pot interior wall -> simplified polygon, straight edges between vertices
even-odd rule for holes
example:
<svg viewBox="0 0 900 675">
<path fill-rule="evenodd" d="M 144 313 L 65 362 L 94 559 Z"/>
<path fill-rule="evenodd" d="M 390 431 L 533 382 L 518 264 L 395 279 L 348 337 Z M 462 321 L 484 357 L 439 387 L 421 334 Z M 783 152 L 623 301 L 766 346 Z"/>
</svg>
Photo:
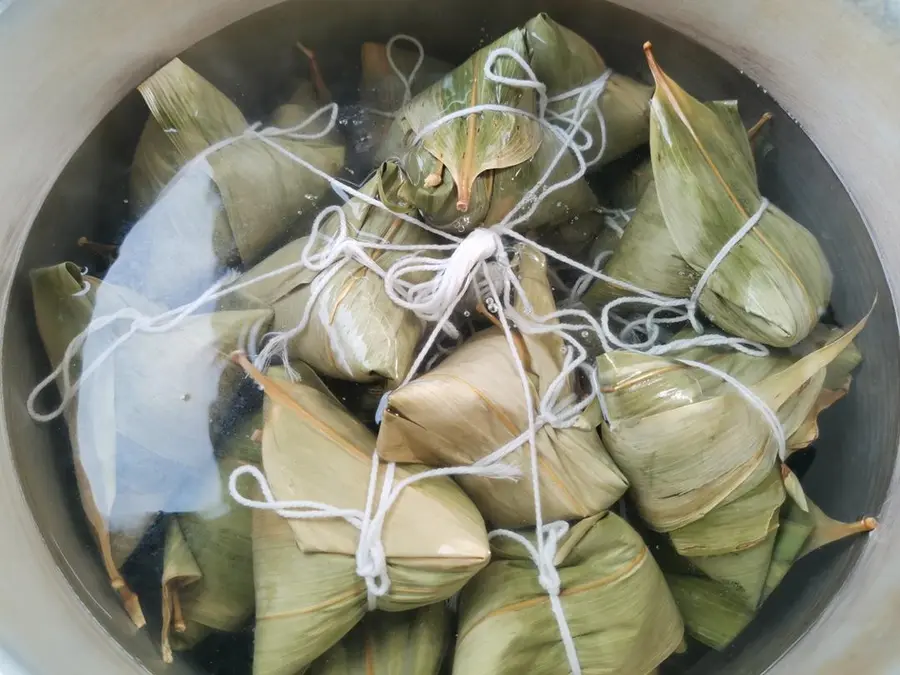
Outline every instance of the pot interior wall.
<svg viewBox="0 0 900 675">
<path fill-rule="evenodd" d="M 364 40 L 385 40 L 398 31 L 420 37 L 429 53 L 454 61 L 542 9 L 592 40 L 614 69 L 648 79 L 640 44 L 650 38 L 664 67 L 697 96 L 707 99 L 739 99 L 746 121 L 756 120 L 764 110 L 776 115 L 770 131 L 773 148 L 761 167 L 763 193 L 817 234 L 835 270 L 834 316 L 845 324 L 861 318 L 877 295 L 879 301 L 859 344 L 866 358 L 849 396 L 826 415 L 815 459 L 805 479 L 810 495 L 833 516 L 848 520 L 879 511 L 892 473 L 898 437 L 898 339 L 894 309 L 878 255 L 861 218 L 832 168 L 804 133 L 768 95 L 724 61 L 685 38 L 632 12 L 595 0 L 496 0 L 490 3 L 462 0 L 429 1 L 309 0 L 288 3 L 258 14 L 196 45 L 184 55 L 185 60 L 240 104 L 250 120 L 270 107 L 271 97 L 287 78 L 290 48 L 298 38 L 315 50 L 338 99 L 352 90 L 359 44 Z M 24 412 L 24 399 L 48 368 L 33 323 L 27 270 L 69 259 L 88 266 L 94 262 L 75 244 L 81 235 L 107 241 L 128 224 L 127 171 L 146 112 L 135 94 L 113 109 L 63 171 L 33 227 L 21 261 L 2 344 L 6 378 L 3 382 L 11 440 L 24 490 L 32 506 L 33 515 L 72 588 L 112 635 L 153 671 L 163 669 L 145 633 L 133 633 L 103 577 L 71 486 L 69 452 L 61 426 L 35 426 Z M 723 655 L 708 654 L 695 663 L 680 664 L 675 672 L 754 674 L 763 672 L 816 620 L 847 575 L 865 542 L 861 539 L 832 549 L 799 565 L 763 611 L 762 617 Z"/>
</svg>

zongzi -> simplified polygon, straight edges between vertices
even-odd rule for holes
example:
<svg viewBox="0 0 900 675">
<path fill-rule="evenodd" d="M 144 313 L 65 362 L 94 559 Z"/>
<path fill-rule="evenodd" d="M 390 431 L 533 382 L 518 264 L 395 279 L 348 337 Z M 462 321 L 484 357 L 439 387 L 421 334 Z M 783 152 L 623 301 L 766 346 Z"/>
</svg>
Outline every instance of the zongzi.
<svg viewBox="0 0 900 675">
<path fill-rule="evenodd" d="M 746 133 L 724 123 L 713 111 L 689 95 L 657 66 L 648 43 L 646 51 L 657 86 L 651 106 L 651 152 L 656 189 L 666 226 L 681 256 L 697 274 L 702 274 L 736 233 L 754 220 L 756 225 L 732 247 L 711 274 L 699 297 L 699 306 L 714 324 L 733 334 L 783 348 L 797 343 L 809 334 L 828 305 L 832 284 L 832 273 L 818 241 L 810 232 L 760 195 L 755 168 L 745 153 Z"/>
<path fill-rule="evenodd" d="M 604 444 L 633 487 L 636 502 L 643 518 L 657 531 L 670 532 L 699 520 L 718 506 L 727 504 L 762 484 L 775 465 L 779 450 L 769 425 L 755 406 L 720 377 L 673 359 L 615 350 L 598 358 L 599 375 L 609 417 L 602 427 Z M 827 366 L 848 346 L 864 325 L 865 319 L 854 328 L 818 350 L 798 360 L 781 355 L 762 357 L 698 348 L 690 352 L 693 361 L 706 361 L 750 387 L 778 416 L 788 439 L 802 424 L 821 393 Z"/>
<path fill-rule="evenodd" d="M 583 672 L 599 675 L 648 674 L 680 646 L 683 635 L 683 623 L 659 567 L 642 539 L 624 520 L 609 512 L 580 521 L 561 539 L 555 559 L 561 582 L 560 600 Z M 460 675 L 568 675 L 570 670 L 549 595 L 540 585 L 534 563 L 520 543 L 503 538 L 492 539 L 493 561 L 468 584 L 460 597 L 460 626 L 452 673 Z"/>
<path fill-rule="evenodd" d="M 490 81 L 485 75 L 485 66 L 494 50 L 509 49 L 527 62 L 530 56 L 524 29 L 516 29 L 475 53 L 466 62 L 417 96 L 401 110 L 393 125 L 383 155 L 398 157 L 411 182 L 411 199 L 431 224 L 451 231 L 466 232 L 478 226 L 497 224 L 524 200 L 559 154 L 564 153 L 546 182 L 552 184 L 573 175 L 578 169 L 574 156 L 564 148 L 558 135 L 545 127 L 534 117 L 538 111 L 535 90 Z M 596 206 L 596 199 L 585 181 L 579 180 L 541 200 L 522 227 L 533 227 L 563 222 Z M 524 72 L 512 57 L 501 56 L 492 67 L 497 76 L 520 79 Z M 435 127 L 434 122 L 474 105 L 505 105 L 522 113 L 489 110 L 451 119 Z M 524 207 L 535 206 L 535 198 L 530 198 Z"/>
<path fill-rule="evenodd" d="M 356 556 L 360 532 L 343 519 L 282 519 L 274 513 L 259 512 L 254 523 L 254 556 L 257 608 L 254 675 L 294 675 L 339 641 L 366 614 L 367 586 L 359 575 Z M 342 509 L 364 510 L 369 486 L 375 443 L 372 433 L 345 411 L 309 368 L 294 363 L 300 379 L 295 383 L 279 378 L 275 368 L 265 377 L 245 361 L 245 367 L 266 391 L 265 420 L 262 437 L 263 466 L 275 499 L 332 504 Z M 410 484 L 397 498 L 384 525 L 382 540 L 389 584 L 386 594 L 374 597 L 377 608 L 389 611 L 406 611 L 448 599 L 487 563 L 490 555 L 483 519 L 465 494 L 446 476 Z M 378 467 L 377 490 L 381 493 L 391 471 L 397 483 L 424 470 L 420 466 Z"/>
<path fill-rule="evenodd" d="M 290 337 L 285 350 L 288 358 L 302 360 L 324 375 L 361 382 L 402 379 L 410 368 L 423 328 L 422 321 L 411 312 L 395 304 L 386 293 L 383 279 L 369 268 L 351 258 L 341 259 L 326 270 L 319 270 L 297 264 L 310 243 L 307 237 L 290 243 L 240 277 L 237 283 L 242 283 L 277 272 L 290 265 L 289 269 L 254 283 L 225 301 L 226 306 L 246 304 L 257 307 L 271 307 L 275 313 L 273 328 L 276 333 L 290 334 L 308 313 L 308 322 L 300 332 Z M 354 198 L 342 207 L 342 214 L 331 214 L 322 224 L 315 246 L 328 246 L 320 241 L 339 236 L 342 218 L 346 220 L 347 236 L 362 243 L 375 242 L 401 246 L 431 245 L 436 242 L 430 233 L 385 211 Z M 380 200 L 395 212 L 412 215 L 415 208 L 403 201 L 401 194 L 404 179 L 395 163 L 385 163 L 361 190 L 365 195 Z M 369 257 L 385 270 L 409 251 L 373 250 Z M 318 247 L 312 254 L 321 253 Z"/>
<path fill-rule="evenodd" d="M 120 572 L 121 567 L 136 547 L 153 517 L 153 512 L 140 517 L 124 519 L 114 514 L 117 480 L 115 467 L 117 436 L 114 426 L 102 422 L 98 417 L 102 410 L 108 415 L 115 407 L 114 383 L 108 371 L 84 382 L 64 413 L 73 452 L 74 466 L 81 504 L 100 551 L 104 567 L 113 587 L 121 597 L 125 608 L 135 625 L 142 627 L 145 621 L 138 599 L 127 586 Z M 73 262 L 33 270 L 30 275 L 35 315 L 39 333 L 49 360 L 54 368 L 62 365 L 68 345 L 92 322 L 99 300 L 107 311 L 112 312 L 134 304 L 116 295 L 115 289 L 106 289 L 101 298 L 99 291 L 103 285 L 97 278 L 85 276 Z M 96 414 L 96 421 L 87 417 L 88 409 Z"/>
<path fill-rule="evenodd" d="M 162 309 L 125 288 L 83 275 L 72 263 L 34 270 L 31 275 L 35 314 L 43 343 L 53 365 L 70 369 L 70 377 L 82 378 L 76 390 L 73 381 L 63 386 L 64 410 L 74 451 L 80 495 L 114 587 L 122 593 L 137 624 L 144 622 L 117 571 L 157 512 L 200 510 L 219 499 L 220 487 L 211 438 L 219 434 L 219 426 L 241 380 L 240 370 L 224 355 L 238 347 L 254 325 L 263 328 L 271 318 L 271 310 L 235 311 L 185 317 L 165 330 L 144 331 L 134 328 L 136 322 L 158 316 Z M 78 350 L 71 362 L 65 353 L 76 338 Z"/>
<path fill-rule="evenodd" d="M 529 425 L 520 376 L 503 331 L 496 327 L 481 331 L 457 348 L 438 367 L 391 392 L 378 437 L 378 455 L 387 461 L 418 462 L 433 466 L 471 465 L 521 436 L 521 446 L 503 461 L 521 468 L 525 476 L 530 473 L 529 444 L 523 435 Z M 607 454 L 595 429 L 600 420 L 599 409 L 592 405 L 571 428 L 541 427 L 536 433 L 543 512 L 547 520 L 573 519 L 597 514 L 618 501 L 628 485 Z M 518 527 L 534 523 L 534 498 L 530 483 L 510 484 L 462 475 L 458 479 L 489 522 L 498 527 Z M 565 355 L 561 338 L 555 334 L 520 335 L 521 358 L 528 372 L 535 403 L 539 402 L 562 369 Z M 556 310 L 542 253 L 524 247 L 519 254 L 519 276 L 535 315 L 542 316 Z M 576 395 L 576 379 L 571 377 L 559 396 L 563 398 Z"/>
<path fill-rule="evenodd" d="M 753 585 L 762 591 L 754 601 L 748 598 L 746 588 L 728 579 L 716 579 L 679 570 L 666 574 L 666 579 L 689 633 L 702 643 L 719 650 L 725 649 L 749 623 L 757 613 L 759 607 L 774 590 L 797 560 L 826 545 L 856 534 L 870 532 L 878 526 L 874 518 L 865 518 L 853 524 L 841 523 L 828 517 L 804 494 L 798 482 L 781 510 L 773 531 L 763 544 L 732 554 L 732 570 L 744 567 L 744 580 L 752 579 Z"/>
<path fill-rule="evenodd" d="M 141 218 L 126 238 L 109 280 L 132 287 L 147 297 L 173 307 L 196 297 L 229 266 L 245 267 L 256 263 L 271 245 L 286 234 L 298 215 L 313 210 L 329 183 L 285 155 L 280 148 L 297 156 L 332 175 L 344 165 L 344 147 L 334 135 L 314 139 L 282 135 L 269 138 L 276 148 L 257 137 L 243 136 L 250 125 L 238 108 L 214 86 L 176 58 L 138 87 L 151 113 L 137 148 L 132 171 L 132 204 Z M 303 108 L 297 100 L 279 109 L 273 119 L 275 125 L 294 126 L 319 107 L 304 97 Z M 307 135 L 320 130 L 328 121 L 326 116 L 301 131 Z M 197 165 L 178 173 L 191 160 Z M 199 163 L 194 157 L 207 152 Z M 238 139 L 220 146 L 228 139 Z"/>
</svg>

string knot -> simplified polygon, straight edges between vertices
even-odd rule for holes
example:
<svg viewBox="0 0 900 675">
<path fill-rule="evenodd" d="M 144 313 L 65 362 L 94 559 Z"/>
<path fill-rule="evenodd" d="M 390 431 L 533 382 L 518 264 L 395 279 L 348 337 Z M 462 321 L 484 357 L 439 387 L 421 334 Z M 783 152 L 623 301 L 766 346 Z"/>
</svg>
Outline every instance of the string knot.
<svg viewBox="0 0 900 675">
<path fill-rule="evenodd" d="M 545 525 L 542 533 L 543 545 L 539 547 L 536 563 L 539 571 L 539 583 L 548 594 L 554 597 L 559 597 L 561 589 L 561 579 L 555 563 L 555 559 L 558 549 L 559 540 L 569 531 L 569 525 L 564 521 L 557 521 Z"/>
<path fill-rule="evenodd" d="M 385 282 L 386 292 L 395 303 L 428 322 L 439 322 L 459 303 L 466 291 L 472 283 L 477 268 L 484 263 L 495 261 L 508 268 L 509 262 L 501 235 L 490 228 L 477 228 L 468 234 L 448 258 L 436 259 L 432 257 L 411 255 L 401 259 L 385 272 Z M 426 273 L 432 273 L 425 281 L 410 281 Z"/>
</svg>

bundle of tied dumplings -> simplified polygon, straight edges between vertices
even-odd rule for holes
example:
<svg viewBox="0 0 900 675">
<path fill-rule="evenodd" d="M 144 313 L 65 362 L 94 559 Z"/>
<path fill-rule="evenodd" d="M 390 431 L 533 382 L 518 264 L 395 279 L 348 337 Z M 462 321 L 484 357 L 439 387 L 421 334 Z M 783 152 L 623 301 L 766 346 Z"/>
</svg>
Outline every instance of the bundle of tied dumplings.
<svg viewBox="0 0 900 675">
<path fill-rule="evenodd" d="M 172 61 L 138 87 L 150 113 L 134 158 L 130 199 L 138 217 L 102 280 L 69 262 L 31 271 L 36 320 L 63 399 L 80 497 L 111 583 L 137 626 L 145 625 L 142 601 L 131 590 L 121 570 L 154 522 L 165 530 L 160 586 L 162 651 L 167 662 L 215 632 L 236 632 L 254 624 L 253 675 L 623 674 L 651 675 L 673 654 L 700 643 L 722 650 L 744 629 L 797 560 L 830 542 L 875 528 L 873 518 L 849 525 L 830 519 L 807 497 L 788 460 L 818 439 L 818 415 L 847 393 L 861 355 L 853 343 L 865 320 L 849 329 L 821 322 L 831 297 L 832 273 L 815 236 L 759 193 L 755 155 L 762 130 L 746 129 L 734 101 L 698 102 L 660 69 L 646 46 L 655 87 L 611 71 L 591 44 L 543 14 L 478 51 L 455 69 L 400 42 L 363 45 L 359 114 L 366 138 L 345 138 L 328 114 L 340 115 L 315 67 L 265 125 L 253 129 L 236 104 L 182 61 Z M 418 250 L 434 264 L 417 267 L 410 283 L 428 283 L 476 230 L 511 223 L 520 237 L 504 240 L 513 282 L 509 318 L 474 293 L 464 294 L 443 330 L 388 293 L 384 271 Z M 404 482 L 380 526 L 381 588 L 374 592 L 359 551 L 374 504 Z M 503 464 L 518 480 L 472 474 L 415 476 L 434 468 L 476 467 L 504 446 Z M 643 300 L 686 302 L 695 295 L 696 320 L 665 324 Z M 602 342 L 599 320 L 573 327 L 554 313 L 575 308 L 584 315 L 620 319 L 617 343 Z M 564 423 L 533 423 L 550 394 L 556 401 L 585 403 Z M 358 189 L 336 180 L 350 161 L 375 167 Z M 281 339 L 272 363 L 251 363 L 257 345 Z M 552 558 L 540 570 L 533 554 L 553 538 Z M 350 253 L 332 258 L 318 254 L 336 240 Z M 581 368 L 570 368 L 574 353 L 589 354 Z M 320 517 L 294 517 L 305 509 L 319 510 Z"/>
</svg>

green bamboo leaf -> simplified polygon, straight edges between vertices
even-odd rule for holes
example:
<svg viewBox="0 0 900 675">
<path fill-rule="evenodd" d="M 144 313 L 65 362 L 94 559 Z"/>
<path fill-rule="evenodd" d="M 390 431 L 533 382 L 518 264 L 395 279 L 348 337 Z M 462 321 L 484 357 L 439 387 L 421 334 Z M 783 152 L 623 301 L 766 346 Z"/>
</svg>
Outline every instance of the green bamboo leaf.
<svg viewBox="0 0 900 675">
<path fill-rule="evenodd" d="M 734 127 L 723 123 L 715 113 L 681 89 L 655 62 L 648 43 L 646 49 L 657 87 L 651 106 L 651 151 L 659 201 L 670 233 L 682 257 L 697 273 L 702 273 L 728 241 L 759 209 L 763 199 L 758 190 L 755 168 L 745 155 L 745 134 L 734 135 Z M 804 338 L 813 328 L 829 302 L 832 280 L 831 270 L 815 237 L 775 206 L 770 206 L 750 233 L 737 244 L 711 276 L 700 298 L 700 307 L 712 321 L 730 333 L 776 346 L 791 346 Z"/>
<path fill-rule="evenodd" d="M 634 169 L 625 187 L 626 192 L 644 186 L 639 200 L 630 203 L 637 206 L 618 247 L 605 266 L 604 273 L 612 277 L 649 291 L 678 298 L 689 297 L 701 276 L 683 258 L 667 227 L 652 174 L 652 163 L 648 161 Z M 716 116 L 735 138 L 739 151 L 752 163 L 753 157 L 748 138 L 735 101 L 714 101 L 705 105 Z M 610 283 L 596 282 L 585 297 L 585 303 L 593 307 L 598 307 L 615 298 L 634 294 Z"/>
<path fill-rule="evenodd" d="M 486 111 L 450 121 L 429 133 L 421 141 L 421 146 L 447 168 L 458 191 L 457 209 L 462 212 L 468 211 L 474 182 L 479 175 L 490 169 L 500 169 L 517 165 L 534 156 L 542 141 L 541 127 L 538 122 L 521 115 L 503 112 Z M 495 83 L 485 78 L 484 67 L 491 52 L 499 48 L 509 48 L 527 60 L 525 37 L 523 30 L 514 30 L 473 55 L 462 65 L 413 100 L 402 113 L 414 133 L 418 134 L 430 123 L 442 116 L 479 104 L 496 104 L 515 107 L 533 115 L 537 112 L 535 94 L 533 90 Z M 494 72 L 501 77 L 522 78 L 521 67 L 510 57 L 502 57 L 495 63 Z"/>
<path fill-rule="evenodd" d="M 309 671 L 310 675 L 438 675 L 449 645 L 451 614 L 443 602 L 411 612 L 395 613 L 376 612 L 369 615 L 333 648 L 315 662 Z"/>
<path fill-rule="evenodd" d="M 713 580 L 683 575 L 666 575 L 666 580 L 684 621 L 686 630 L 699 641 L 717 650 L 723 650 L 740 634 L 753 618 L 754 612 L 748 609 L 738 593 Z"/>
<path fill-rule="evenodd" d="M 622 518 L 606 513 L 577 522 L 562 541 L 555 560 L 561 581 L 560 599 L 583 671 L 596 674 L 649 673 L 680 646 L 683 634 L 683 624 L 659 568 L 640 536 Z M 570 671 L 548 595 L 540 585 L 534 564 L 520 544 L 504 539 L 493 540 L 493 561 L 466 586 L 460 598 L 460 625 L 452 672 L 461 675 L 501 675 L 527 672 L 536 675 L 567 675 Z"/>
<path fill-rule="evenodd" d="M 681 555 L 693 558 L 698 558 L 721 555 L 751 548 L 765 541 L 778 527 L 779 512 L 786 497 L 780 472 L 777 468 L 773 468 L 768 477 L 759 485 L 740 498 L 717 508 L 702 518 L 684 527 L 670 533 L 672 544 Z"/>
<path fill-rule="evenodd" d="M 553 134 L 542 130 L 542 142 L 533 156 L 512 167 L 487 171 L 476 179 L 470 195 L 469 208 L 463 214 L 457 209 L 458 191 L 448 172 L 433 156 L 411 153 L 402 160 L 411 186 L 410 199 L 422 212 L 429 223 L 447 231 L 463 233 L 480 226 L 489 226 L 497 224 L 522 202 L 528 192 L 537 184 L 559 152 L 562 142 Z M 548 228 L 597 207 L 597 198 L 585 180 L 580 180 L 547 196 L 519 228 Z M 552 185 L 573 175 L 579 169 L 573 154 L 566 152 L 545 181 L 545 185 Z M 523 209 L 528 207 L 531 202 L 525 202 Z"/>
<path fill-rule="evenodd" d="M 541 13 L 525 24 L 525 36 L 530 53 L 530 61 L 538 79 L 547 86 L 547 95 L 552 98 L 596 81 L 607 69 L 607 64 L 593 46 L 575 32 L 555 22 L 547 14 Z M 649 117 L 649 103 L 653 88 L 623 75 L 614 72 L 608 81 L 606 89 L 597 104 L 604 118 L 607 136 L 607 145 L 600 164 L 605 164 L 627 153 L 648 141 Z M 594 154 L 598 153 L 603 131 L 599 117 L 590 114 L 585 121 L 584 128 L 595 140 Z M 576 97 L 550 103 L 549 110 L 554 113 L 563 114 L 570 112 L 576 103 Z"/>
<path fill-rule="evenodd" d="M 228 480 L 234 470 L 249 463 L 258 464 L 261 460 L 259 444 L 252 439 L 253 432 L 262 422 L 261 415 L 256 415 L 239 425 L 222 443 L 219 465 L 223 498 L 223 503 L 211 513 L 185 513 L 172 516 L 167 534 L 162 577 L 162 649 L 164 662 L 173 662 L 172 650 L 185 650 L 193 647 L 213 631 L 233 632 L 241 628 L 254 612 L 254 591 L 251 530 L 252 511 L 232 501 L 228 494 Z"/>
<path fill-rule="evenodd" d="M 849 537 L 874 531 L 879 525 L 874 517 L 866 517 L 854 523 L 844 523 L 831 518 L 806 496 L 798 482 L 783 510 L 778 536 L 766 582 L 764 598 L 768 597 L 780 583 L 797 560 L 823 547 Z"/>
<path fill-rule="evenodd" d="M 845 393 L 849 391 L 852 378 L 851 374 L 861 363 L 863 359 L 862 354 L 855 343 L 851 343 L 828 365 L 824 388 L 828 390 Z M 806 355 L 841 337 L 847 330 L 841 327 L 820 323 L 813 330 L 807 338 L 793 348 L 792 352 L 801 355 Z"/>
</svg>

